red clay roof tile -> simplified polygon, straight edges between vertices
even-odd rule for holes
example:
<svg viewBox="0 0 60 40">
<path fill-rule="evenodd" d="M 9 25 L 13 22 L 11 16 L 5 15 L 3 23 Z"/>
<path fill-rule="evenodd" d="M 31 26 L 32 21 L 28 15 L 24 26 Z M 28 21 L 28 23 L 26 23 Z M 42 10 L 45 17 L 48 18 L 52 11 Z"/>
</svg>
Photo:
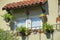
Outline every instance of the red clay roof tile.
<svg viewBox="0 0 60 40">
<path fill-rule="evenodd" d="M 41 1 L 43 3 L 47 1 L 45 0 L 25 0 L 27 1 L 22 1 L 18 2 L 14 3 L 16 2 L 10 3 L 5 5 L 2 9 L 5 10 L 8 8 L 8 9 L 16 7 L 17 9 L 18 5 L 20 7 L 26 5 L 26 6 L 38 3 L 38 5 Z"/>
</svg>

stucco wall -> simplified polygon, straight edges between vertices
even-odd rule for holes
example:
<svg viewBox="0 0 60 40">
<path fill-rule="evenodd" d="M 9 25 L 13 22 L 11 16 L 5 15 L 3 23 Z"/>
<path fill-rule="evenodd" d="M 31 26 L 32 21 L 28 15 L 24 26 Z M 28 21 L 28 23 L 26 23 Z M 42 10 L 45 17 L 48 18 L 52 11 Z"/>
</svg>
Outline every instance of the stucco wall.
<svg viewBox="0 0 60 40">
<path fill-rule="evenodd" d="M 48 19 L 48 23 L 52 24 L 56 24 L 56 18 L 58 15 L 58 0 L 48 0 L 49 12 Z"/>
</svg>

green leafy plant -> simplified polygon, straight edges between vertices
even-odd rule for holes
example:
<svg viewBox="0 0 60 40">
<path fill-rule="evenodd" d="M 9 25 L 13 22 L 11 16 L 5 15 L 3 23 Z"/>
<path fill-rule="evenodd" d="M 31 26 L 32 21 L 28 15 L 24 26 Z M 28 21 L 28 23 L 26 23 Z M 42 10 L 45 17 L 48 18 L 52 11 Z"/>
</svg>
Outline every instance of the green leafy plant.
<svg viewBox="0 0 60 40">
<path fill-rule="evenodd" d="M 1 29 L 0 28 L 0 32 L 3 32 L 5 30 Z"/>
<path fill-rule="evenodd" d="M 3 17 L 5 20 L 12 21 L 13 20 L 13 16 L 11 14 L 7 13 L 3 15 Z"/>
<path fill-rule="evenodd" d="M 30 30 L 27 28 L 26 27 L 25 34 L 28 35 L 30 34 Z"/>
<path fill-rule="evenodd" d="M 54 32 L 53 27 L 53 26 L 47 23 L 44 23 L 43 26 L 44 33 L 45 33 L 47 38 L 50 39 L 51 36 L 49 35 Z"/>
<path fill-rule="evenodd" d="M 17 28 L 18 33 L 19 32 L 22 32 L 24 30 L 25 32 L 26 28 L 27 27 L 21 26 Z"/>
<path fill-rule="evenodd" d="M 29 30 L 29 29 L 23 26 L 21 26 L 17 28 L 17 32 L 19 32 L 23 35 L 28 35 L 30 31 Z"/>
<path fill-rule="evenodd" d="M 44 31 L 48 31 L 52 32 L 53 28 L 53 26 L 49 24 L 45 23 L 43 25 L 43 29 Z"/>
</svg>

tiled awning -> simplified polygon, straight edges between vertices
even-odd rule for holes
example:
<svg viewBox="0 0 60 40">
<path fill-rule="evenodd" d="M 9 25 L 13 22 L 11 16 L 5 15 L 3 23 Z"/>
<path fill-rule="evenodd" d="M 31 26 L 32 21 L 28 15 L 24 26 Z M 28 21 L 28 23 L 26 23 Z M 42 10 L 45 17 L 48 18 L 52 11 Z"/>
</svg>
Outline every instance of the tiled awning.
<svg viewBox="0 0 60 40">
<path fill-rule="evenodd" d="M 16 2 L 10 3 L 5 5 L 2 9 L 3 10 L 14 8 L 16 8 L 24 6 L 28 6 L 34 4 L 39 4 L 40 2 L 43 3 L 47 1 L 45 0 L 28 0 L 24 1 Z"/>
</svg>

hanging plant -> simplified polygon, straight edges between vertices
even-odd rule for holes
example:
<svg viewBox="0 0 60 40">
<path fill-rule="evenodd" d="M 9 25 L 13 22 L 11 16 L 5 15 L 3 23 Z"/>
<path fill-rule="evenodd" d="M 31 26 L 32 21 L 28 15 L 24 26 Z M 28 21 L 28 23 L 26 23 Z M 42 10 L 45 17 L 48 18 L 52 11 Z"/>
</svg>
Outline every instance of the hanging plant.
<svg viewBox="0 0 60 40">
<path fill-rule="evenodd" d="M 45 33 L 47 38 L 49 39 L 51 34 L 55 31 L 54 30 L 52 26 L 52 25 L 45 23 L 43 25 L 44 34 Z"/>
<path fill-rule="evenodd" d="M 17 28 L 17 32 L 20 33 L 21 36 L 28 36 L 30 34 L 30 30 L 27 28 L 23 26 L 21 26 Z"/>
<path fill-rule="evenodd" d="M 7 22 L 12 21 L 13 20 L 13 16 L 11 14 L 7 13 L 3 15 L 4 20 Z"/>
</svg>

